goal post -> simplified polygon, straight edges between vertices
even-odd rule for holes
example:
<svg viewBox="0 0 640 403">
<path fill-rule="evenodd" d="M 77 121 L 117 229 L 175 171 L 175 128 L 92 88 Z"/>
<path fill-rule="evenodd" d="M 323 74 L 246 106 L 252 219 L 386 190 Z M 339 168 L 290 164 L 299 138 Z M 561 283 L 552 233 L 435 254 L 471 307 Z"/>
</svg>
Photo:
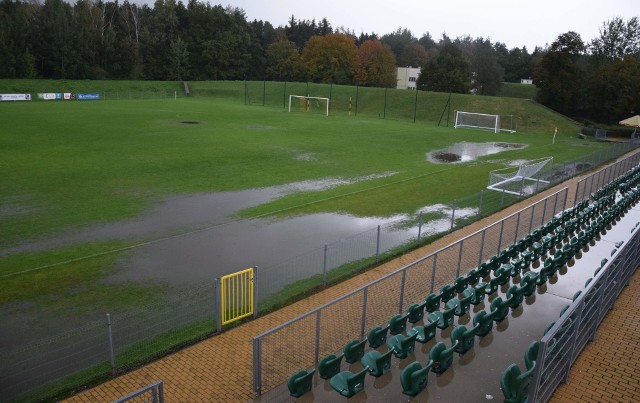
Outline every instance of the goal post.
<svg viewBox="0 0 640 403">
<path fill-rule="evenodd" d="M 525 183 L 530 182 L 535 182 L 536 191 L 540 183 L 545 184 L 549 184 L 549 182 L 540 178 L 540 171 L 552 161 L 553 157 L 542 158 L 526 162 L 519 165 L 502 169 L 491 171 L 489 175 L 489 184 L 486 189 L 503 192 L 520 196 L 525 193 Z"/>
<path fill-rule="evenodd" d="M 456 111 L 454 128 L 464 127 L 478 129 L 490 130 L 496 133 L 503 131 L 514 133 L 515 131 L 513 127 L 513 117 L 510 115 L 506 115 L 502 116 L 500 115 L 477 113 L 461 111 Z"/>
<path fill-rule="evenodd" d="M 290 95 L 289 98 L 288 111 L 292 113 L 292 106 L 297 101 L 299 110 L 300 108 L 308 112 L 315 110 L 319 111 L 329 117 L 330 102 L 330 98 L 295 95 Z"/>
</svg>

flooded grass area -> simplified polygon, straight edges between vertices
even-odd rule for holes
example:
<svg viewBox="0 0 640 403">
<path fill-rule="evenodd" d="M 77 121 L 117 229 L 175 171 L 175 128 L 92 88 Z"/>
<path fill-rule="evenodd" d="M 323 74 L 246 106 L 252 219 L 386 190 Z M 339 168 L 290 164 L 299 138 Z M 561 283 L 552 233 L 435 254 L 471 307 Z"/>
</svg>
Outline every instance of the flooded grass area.
<svg viewBox="0 0 640 403">
<path fill-rule="evenodd" d="M 427 161 L 435 163 L 449 163 L 468 162 L 473 161 L 481 157 L 488 155 L 496 154 L 503 151 L 525 148 L 528 145 L 515 143 L 499 142 L 476 143 L 468 142 L 460 142 L 441 150 L 437 150 L 427 153 Z"/>
</svg>

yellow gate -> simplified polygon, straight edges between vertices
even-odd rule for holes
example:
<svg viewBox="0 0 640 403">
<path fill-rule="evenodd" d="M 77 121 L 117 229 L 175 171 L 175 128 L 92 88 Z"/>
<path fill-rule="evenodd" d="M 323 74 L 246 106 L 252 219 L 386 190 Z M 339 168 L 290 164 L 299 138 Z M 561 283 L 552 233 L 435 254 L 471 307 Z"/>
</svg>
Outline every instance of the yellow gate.
<svg viewBox="0 0 640 403">
<path fill-rule="evenodd" d="M 221 325 L 225 325 L 234 321 L 250 316 L 254 314 L 254 267 L 221 277 L 219 281 L 220 294 L 219 315 Z"/>
</svg>

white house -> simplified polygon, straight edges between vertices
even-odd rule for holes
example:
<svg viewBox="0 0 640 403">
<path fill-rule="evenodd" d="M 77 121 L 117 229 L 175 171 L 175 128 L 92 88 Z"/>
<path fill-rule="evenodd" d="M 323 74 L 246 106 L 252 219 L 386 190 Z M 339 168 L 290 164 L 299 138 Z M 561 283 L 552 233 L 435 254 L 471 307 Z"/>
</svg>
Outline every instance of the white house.
<svg viewBox="0 0 640 403">
<path fill-rule="evenodd" d="M 532 79 L 528 78 L 530 79 L 521 79 L 521 84 L 533 84 L 533 83 Z"/>
<path fill-rule="evenodd" d="M 406 67 L 397 67 L 397 89 L 403 89 L 416 90 L 417 79 L 420 74 L 420 68 L 408 66 Z"/>
</svg>

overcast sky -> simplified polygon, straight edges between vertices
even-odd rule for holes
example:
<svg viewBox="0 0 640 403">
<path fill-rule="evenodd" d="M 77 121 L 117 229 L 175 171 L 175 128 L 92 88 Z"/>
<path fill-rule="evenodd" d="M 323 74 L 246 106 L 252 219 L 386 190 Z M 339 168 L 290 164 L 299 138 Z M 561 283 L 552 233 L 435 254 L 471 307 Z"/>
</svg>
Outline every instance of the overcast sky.
<svg viewBox="0 0 640 403">
<path fill-rule="evenodd" d="M 325 16 L 334 28 L 342 26 L 353 31 L 357 34 L 374 32 L 380 36 L 394 31 L 400 27 L 409 29 L 418 38 L 428 31 L 437 42 L 445 32 L 451 38 L 469 34 L 473 38 L 479 37 L 490 38 L 492 42 L 503 42 L 510 48 L 526 46 L 531 53 L 536 45 L 542 47 L 553 42 L 560 34 L 570 31 L 578 32 L 586 44 L 596 37 L 604 22 L 618 16 L 626 21 L 634 16 L 640 16 L 640 0 L 541 0 L 524 2 L 520 0 L 417 0 L 410 1 L 353 0 L 210 0 L 211 4 L 231 5 L 245 10 L 247 19 L 268 21 L 275 26 L 286 25 L 292 14 L 297 19 L 320 20 Z"/>
</svg>

